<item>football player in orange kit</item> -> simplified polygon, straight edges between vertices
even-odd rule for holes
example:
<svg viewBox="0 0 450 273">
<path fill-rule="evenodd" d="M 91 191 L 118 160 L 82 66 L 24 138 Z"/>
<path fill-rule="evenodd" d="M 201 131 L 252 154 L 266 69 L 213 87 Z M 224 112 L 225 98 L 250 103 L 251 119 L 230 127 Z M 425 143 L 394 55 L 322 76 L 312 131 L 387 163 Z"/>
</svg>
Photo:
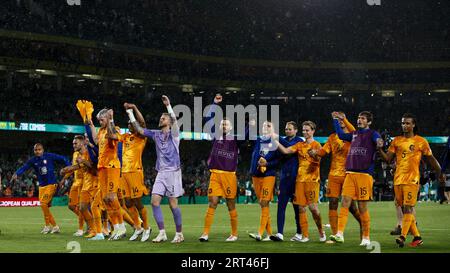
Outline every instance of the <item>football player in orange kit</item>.
<svg viewBox="0 0 450 273">
<path fill-rule="evenodd" d="M 399 247 L 404 247 L 406 236 L 410 231 L 414 237 L 409 246 L 416 247 L 424 243 L 416 225 L 416 220 L 413 213 L 413 209 L 416 203 L 420 185 L 419 184 L 420 176 L 419 167 L 422 156 L 426 159 L 428 163 L 434 170 L 441 182 L 445 181 L 445 176 L 441 172 L 441 168 L 438 162 L 434 156 L 426 139 L 417 135 L 417 128 L 415 116 L 409 113 L 405 113 L 402 118 L 401 123 L 403 135 L 395 137 L 390 145 L 387 154 L 380 147 L 379 151 L 383 159 L 389 163 L 395 156 L 396 162 L 396 168 L 394 178 L 394 183 L 395 201 L 397 205 L 402 206 L 403 214 L 401 235 L 395 240 Z"/>
</svg>

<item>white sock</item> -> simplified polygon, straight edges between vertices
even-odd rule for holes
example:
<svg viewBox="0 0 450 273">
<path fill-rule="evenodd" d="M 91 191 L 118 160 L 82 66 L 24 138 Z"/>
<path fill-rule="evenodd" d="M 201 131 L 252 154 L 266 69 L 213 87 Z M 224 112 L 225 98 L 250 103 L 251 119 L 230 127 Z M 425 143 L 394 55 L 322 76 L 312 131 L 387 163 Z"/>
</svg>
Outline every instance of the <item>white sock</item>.
<svg viewBox="0 0 450 273">
<path fill-rule="evenodd" d="M 117 232 L 120 228 L 120 225 L 118 224 L 114 224 L 113 226 L 115 231 Z"/>
</svg>

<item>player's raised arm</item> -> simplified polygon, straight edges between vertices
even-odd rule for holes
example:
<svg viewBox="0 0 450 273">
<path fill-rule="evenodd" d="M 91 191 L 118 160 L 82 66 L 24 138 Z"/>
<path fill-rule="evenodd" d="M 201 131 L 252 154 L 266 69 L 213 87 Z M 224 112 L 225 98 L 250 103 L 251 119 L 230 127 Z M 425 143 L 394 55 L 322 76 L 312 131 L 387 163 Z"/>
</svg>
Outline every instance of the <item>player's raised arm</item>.
<svg viewBox="0 0 450 273">
<path fill-rule="evenodd" d="M 340 119 L 344 124 L 348 131 L 348 132 L 352 133 L 350 132 L 356 131 L 356 129 L 350 122 L 346 117 L 345 113 L 341 112 L 335 112 L 336 117 Z"/>
<path fill-rule="evenodd" d="M 345 133 L 342 129 L 339 123 L 339 121 L 338 112 L 333 112 L 332 114 L 333 122 L 333 126 L 338 137 L 342 140 L 351 142 L 353 137 L 351 133 Z"/>
<path fill-rule="evenodd" d="M 113 110 L 111 109 L 109 109 L 107 113 L 107 134 L 107 138 L 111 140 L 119 140 L 118 133 L 116 130 L 113 117 Z"/>
<path fill-rule="evenodd" d="M 129 103 L 124 103 L 124 107 L 127 112 L 128 109 L 132 109 L 135 116 L 136 121 L 137 121 L 142 128 L 146 128 L 146 123 L 144 118 L 142 114 L 139 110 L 135 104 Z"/>
<path fill-rule="evenodd" d="M 204 118 L 205 126 L 210 124 L 211 122 L 212 124 L 210 128 L 210 135 L 211 139 L 214 139 L 216 130 L 214 118 L 216 113 L 215 112 L 218 105 L 218 104 L 222 102 L 222 97 L 219 93 L 215 95 L 213 102 L 209 108 L 208 112 Z"/>
<path fill-rule="evenodd" d="M 166 107 L 169 114 L 172 120 L 172 124 L 171 129 L 175 136 L 178 136 L 179 134 L 179 129 L 177 121 L 176 116 L 171 106 L 169 98 L 165 95 L 163 95 L 162 98 L 163 103 Z"/>
<path fill-rule="evenodd" d="M 134 115 L 134 109 L 130 108 L 129 107 L 126 111 L 130 121 L 136 133 L 142 136 L 146 136 L 145 131 L 151 131 L 149 130 L 144 130 L 144 129 L 137 120 L 135 116 Z"/>
</svg>

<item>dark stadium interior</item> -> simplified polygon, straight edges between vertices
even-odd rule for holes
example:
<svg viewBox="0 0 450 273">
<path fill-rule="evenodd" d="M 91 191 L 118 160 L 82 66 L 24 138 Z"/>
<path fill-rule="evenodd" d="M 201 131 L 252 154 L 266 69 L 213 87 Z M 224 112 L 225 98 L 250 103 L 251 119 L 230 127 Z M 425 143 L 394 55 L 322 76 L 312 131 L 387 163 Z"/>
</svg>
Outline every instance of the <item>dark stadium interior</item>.
<svg viewBox="0 0 450 273">
<path fill-rule="evenodd" d="M 336 110 L 344 111 L 354 125 L 359 111 L 368 110 L 374 113 L 373 129 L 388 131 L 391 136 L 399 134 L 401 116 L 407 111 L 417 115 L 421 136 L 450 136 L 450 36 L 449 3 L 445 1 L 422 1 L 410 6 L 409 1 L 389 1 L 381 8 L 368 6 L 365 1 L 347 1 L 353 4 L 341 5 L 339 1 L 329 1 L 332 8 L 321 8 L 323 1 L 278 1 L 262 0 L 240 1 L 193 1 L 132 0 L 110 1 L 104 0 L 82 1 L 82 6 L 68 6 L 65 1 L 45 0 L 4 0 L 0 6 L 0 121 L 81 125 L 81 119 L 75 106 L 77 99 L 92 100 L 96 111 L 106 107 L 114 108 L 116 124 L 125 128 L 128 120 L 123 107 L 124 102 L 133 102 L 142 110 L 149 128 L 156 128 L 161 113 L 165 111 L 160 95 L 167 94 L 174 104 L 185 104 L 193 109 L 194 97 L 202 97 L 204 106 L 212 102 L 215 93 L 222 93 L 225 104 L 280 105 L 280 126 L 286 122 L 312 120 L 317 123 L 316 136 L 328 136 L 333 131 L 330 113 Z M 1 195 L 5 194 L 11 175 L 31 154 L 34 142 L 43 142 L 47 150 L 71 156 L 73 134 L 11 131 L 0 130 L 0 145 Z M 209 142 L 183 140 L 180 146 L 184 185 L 200 180 L 200 194 L 206 195 L 209 174 L 206 162 L 211 146 Z M 156 175 L 153 143 L 149 142 L 144 153 L 146 185 L 151 186 Z M 238 175 L 241 183 L 249 179 L 250 148 L 241 151 Z M 12 196 L 24 196 L 36 182 L 31 175 L 23 177 L 12 189 Z M 385 198 L 392 198 L 392 188 L 388 188 L 379 162 L 374 183 Z M 321 179 L 324 184 L 328 174 L 329 158 L 321 166 Z M 442 154 L 445 144 L 431 144 L 437 158 Z"/>
</svg>

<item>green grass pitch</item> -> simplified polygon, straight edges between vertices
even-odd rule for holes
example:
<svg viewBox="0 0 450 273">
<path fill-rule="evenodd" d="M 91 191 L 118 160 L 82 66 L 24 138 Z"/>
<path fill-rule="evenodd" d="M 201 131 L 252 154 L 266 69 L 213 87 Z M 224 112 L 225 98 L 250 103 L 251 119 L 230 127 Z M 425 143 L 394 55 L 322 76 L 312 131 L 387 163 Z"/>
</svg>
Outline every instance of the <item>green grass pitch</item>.
<svg viewBox="0 0 450 273">
<path fill-rule="evenodd" d="M 133 229 L 127 225 L 127 238 L 120 241 L 88 241 L 84 238 L 72 237 L 77 228 L 77 222 L 74 214 L 65 207 L 52 207 L 51 210 L 62 231 L 60 234 L 40 234 L 43 224 L 42 214 L 40 208 L 0 208 L 0 252 L 33 252 L 37 253 L 46 252 L 66 253 L 71 251 L 67 246 L 70 241 L 77 241 L 80 245 L 80 251 L 84 253 L 106 252 L 127 253 L 135 252 L 162 253 L 311 253 L 330 253 L 351 252 L 368 253 L 374 250 L 359 246 L 359 228 L 350 215 L 345 234 L 345 244 L 325 244 L 318 241 L 318 233 L 309 211 L 308 217 L 311 242 L 306 243 L 292 242 L 288 240 L 283 242 L 258 242 L 248 237 L 247 232 L 255 232 L 259 225 L 260 208 L 258 204 L 241 204 L 237 205 L 239 223 L 239 241 L 231 243 L 223 242 L 229 235 L 230 227 L 228 213 L 225 205 L 220 205 L 216 212 L 210 235 L 210 241 L 206 243 L 199 243 L 198 238 L 202 232 L 204 217 L 207 205 L 181 205 L 185 242 L 177 245 L 168 242 L 157 244 L 150 242 L 132 242 L 128 241 Z M 389 235 L 396 222 L 393 202 L 372 202 L 369 206 L 371 217 L 371 240 L 379 243 L 381 253 L 396 252 L 421 253 L 430 252 L 443 252 L 450 253 L 450 205 L 442 205 L 432 202 L 419 203 L 417 207 L 418 226 L 425 244 L 417 248 L 406 247 L 401 249 L 396 246 L 394 236 Z M 162 206 L 169 241 L 174 237 L 174 226 L 173 219 L 168 205 Z M 290 204 L 287 210 L 285 233 L 285 239 L 289 239 L 295 232 L 293 210 Z M 322 203 L 320 209 L 324 225 L 328 222 L 328 203 Z M 276 233 L 276 204 L 271 204 L 271 220 L 272 228 Z M 149 217 L 153 232 L 151 238 L 156 237 L 157 229 L 149 207 Z M 331 229 L 325 228 L 328 237 Z M 408 242 L 412 239 L 409 235 Z"/>
</svg>

